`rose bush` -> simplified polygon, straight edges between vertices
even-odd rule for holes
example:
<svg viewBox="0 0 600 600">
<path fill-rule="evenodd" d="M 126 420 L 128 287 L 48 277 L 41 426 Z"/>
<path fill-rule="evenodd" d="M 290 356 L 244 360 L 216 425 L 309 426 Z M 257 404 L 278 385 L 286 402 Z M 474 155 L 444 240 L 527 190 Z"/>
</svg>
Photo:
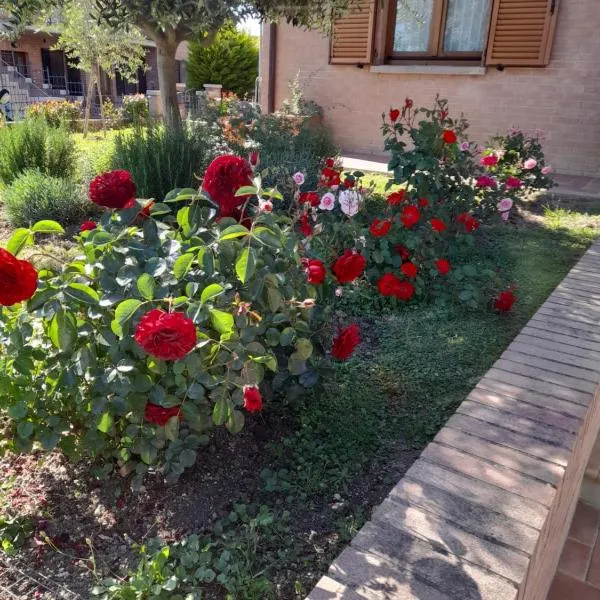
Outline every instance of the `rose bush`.
<svg viewBox="0 0 600 600">
<path fill-rule="evenodd" d="M 78 256 L 59 268 L 39 270 L 17 257 L 41 233 L 62 233 L 61 225 L 48 221 L 16 231 L 0 255 L 0 341 L 1 345 L 0 410 L 10 421 L 3 447 L 17 451 L 60 448 L 69 458 L 97 458 L 97 474 L 106 474 L 116 467 L 123 476 L 134 472 L 137 486 L 149 469 L 159 469 L 170 482 L 195 462 L 198 448 L 207 442 L 212 428 L 223 425 L 232 433 L 242 430 L 246 414 L 260 410 L 282 391 L 294 392 L 319 382 L 320 328 L 330 309 L 314 299 L 323 296 L 324 268 L 316 262 L 302 262 L 291 218 L 262 209 L 280 198 L 278 192 L 261 190 L 260 178 L 241 182 L 235 169 L 236 192 L 247 227 L 228 217 L 217 218 L 217 207 L 206 193 L 191 189 L 173 191 L 162 203 L 135 200 L 135 186 L 128 174 L 121 172 L 100 175 L 90 186 L 90 199 L 98 205 L 110 207 L 96 223 L 85 222 L 76 238 Z M 336 358 L 347 358 L 358 344 L 359 332 L 353 327 L 336 338 L 332 351 Z M 227 189 L 227 181 L 204 183 L 211 191 Z M 43 252 L 33 247 L 31 261 Z M 220 174 L 228 181 L 230 172 Z"/>
</svg>

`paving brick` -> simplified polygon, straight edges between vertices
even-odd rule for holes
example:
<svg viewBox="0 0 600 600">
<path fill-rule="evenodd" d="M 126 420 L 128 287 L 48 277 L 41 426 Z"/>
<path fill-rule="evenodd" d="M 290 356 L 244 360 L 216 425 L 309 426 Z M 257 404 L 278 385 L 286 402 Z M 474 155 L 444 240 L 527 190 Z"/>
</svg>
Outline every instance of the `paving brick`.
<svg viewBox="0 0 600 600">
<path fill-rule="evenodd" d="M 584 582 L 587 573 L 592 553 L 592 548 L 572 539 L 567 539 L 565 543 L 558 567 L 559 571 Z"/>
<path fill-rule="evenodd" d="M 600 312 L 600 301 L 595 301 L 588 298 L 585 299 L 574 296 L 569 297 L 559 292 L 560 293 L 553 293 L 544 304 L 552 305 L 556 308 L 565 307 L 578 310 L 581 309 L 590 311 L 592 314 L 596 314 Z"/>
<path fill-rule="evenodd" d="M 458 472 L 465 475 L 501 488 L 502 489 L 549 507 L 554 499 L 556 491 L 552 486 L 538 481 L 508 468 L 492 464 L 484 460 L 476 458 L 461 451 L 434 443 L 430 443 L 422 453 L 421 458 L 427 461 Z"/>
<path fill-rule="evenodd" d="M 538 480 L 555 486 L 562 478 L 564 474 L 564 468 L 556 464 L 539 459 L 510 448 L 492 443 L 470 434 L 449 427 L 445 427 L 436 435 L 434 442 L 455 448 L 464 452 L 498 465 L 504 466 L 534 478 Z"/>
<path fill-rule="evenodd" d="M 589 301 L 581 301 L 564 299 L 558 296 L 550 296 L 548 299 L 540 308 L 550 310 L 560 314 L 565 313 L 575 316 L 579 316 L 588 320 L 592 321 L 600 319 L 600 304 L 595 304 Z"/>
<path fill-rule="evenodd" d="M 597 384 L 591 381 L 582 379 L 546 369 L 501 358 L 494 364 L 494 368 L 504 371 L 512 375 L 521 375 L 529 378 L 538 382 L 555 384 L 562 387 L 586 393 L 588 397 L 594 392 Z"/>
<path fill-rule="evenodd" d="M 440 552 L 448 552 L 479 566 L 483 567 L 512 581 L 518 583 L 522 580 L 528 565 L 528 559 L 526 555 L 476 536 L 427 511 L 415 506 L 410 506 L 394 502 L 385 502 L 373 512 L 372 520 L 383 528 L 395 528 L 406 532 L 413 536 L 427 541 Z"/>
<path fill-rule="evenodd" d="M 598 325 L 598 319 L 594 317 L 594 315 L 588 311 L 585 315 L 580 314 L 572 309 L 564 307 L 553 307 L 547 304 L 539 308 L 536 314 L 538 315 L 547 315 L 550 317 L 555 318 L 567 322 L 572 322 L 583 325 L 585 327 L 591 326 L 592 327 Z"/>
<path fill-rule="evenodd" d="M 506 381 L 493 379 L 488 372 L 479 382 L 476 387 L 486 390 L 493 393 L 498 393 L 517 400 L 521 402 L 544 408 L 547 408 L 560 414 L 564 414 L 574 419 L 579 420 L 583 419 L 587 411 L 587 407 L 570 401 L 557 398 L 549 394 L 540 393 L 525 388 L 510 384 Z M 505 378 L 501 371 L 492 372 L 491 375 L 500 374 L 504 380 Z"/>
<path fill-rule="evenodd" d="M 594 588 L 563 573 L 558 573 L 553 582 L 548 595 L 547 600 L 600 600 L 600 588 Z"/>
<path fill-rule="evenodd" d="M 574 298 L 582 300 L 589 300 L 593 302 L 599 297 L 597 293 L 579 288 L 579 286 L 567 283 L 562 283 L 558 285 L 553 294 L 563 295 L 562 296 Z"/>
<path fill-rule="evenodd" d="M 587 369 L 595 373 L 600 381 L 600 353 L 595 353 L 590 351 L 586 351 L 587 357 L 580 353 L 575 356 L 567 351 L 565 351 L 565 346 L 554 345 L 549 347 L 548 341 L 543 345 L 530 342 L 533 338 L 518 337 L 509 347 L 510 350 L 523 354 L 541 357 L 546 359 Z"/>
<path fill-rule="evenodd" d="M 580 424 L 580 419 L 567 416 L 563 413 L 552 410 L 547 406 L 538 406 L 500 394 L 486 390 L 477 385 L 468 396 L 469 400 L 492 407 L 517 416 L 522 417 L 560 429 L 573 434 L 579 430 Z"/>
<path fill-rule="evenodd" d="M 516 596 L 516 586 L 505 579 L 491 573 L 447 552 L 438 552 L 432 545 L 395 528 L 381 527 L 377 523 L 369 522 L 361 530 L 351 543 L 354 548 L 381 556 L 400 569 L 409 569 L 415 579 L 423 581 L 455 598 L 463 600 L 481 600 L 481 598 L 493 598 L 497 600 L 513 600 Z"/>
<path fill-rule="evenodd" d="M 583 324 L 578 324 L 571 321 L 558 319 L 549 316 L 536 313 L 531 319 L 528 324 L 540 329 L 544 329 L 558 333 L 598 343 L 600 342 L 600 334 L 594 333 L 595 329 L 587 327 Z"/>
<path fill-rule="evenodd" d="M 598 536 L 598 530 L 600 526 L 600 510 L 586 504 L 579 502 L 576 509 L 569 533 L 569 537 L 581 543 L 589 546 L 593 546 Z"/>
<path fill-rule="evenodd" d="M 542 527 L 548 512 L 547 508 L 539 502 L 527 499 L 504 489 L 458 473 L 423 460 L 417 460 L 405 475 L 413 480 L 431 484 L 449 493 L 460 495 L 465 499 L 474 504 L 481 504 L 499 513 L 538 529 Z"/>
<path fill-rule="evenodd" d="M 330 568 L 329 576 L 336 580 L 341 581 L 351 586 L 360 597 L 373 600 L 456 600 L 451 596 L 415 579 L 410 572 L 399 570 L 395 564 L 379 556 L 349 547 L 339 556 Z"/>
<path fill-rule="evenodd" d="M 451 494 L 430 483 L 415 481 L 405 477 L 391 490 L 389 498 L 383 502 L 398 502 L 418 506 L 471 533 L 489 541 L 498 542 L 519 551 L 529 554 L 533 553 L 539 534 L 534 528 L 512 519 L 485 506 L 471 503 L 461 495 Z"/>
<path fill-rule="evenodd" d="M 464 414 L 509 430 L 544 441 L 550 444 L 563 447 L 568 449 L 572 449 L 575 435 L 562 429 L 526 418 L 520 417 L 495 408 L 467 400 L 458 407 L 457 413 Z"/>
<path fill-rule="evenodd" d="M 324 576 L 317 584 L 307 598 L 307 600 L 363 600 L 366 596 L 361 596 L 352 590 L 347 586 L 343 585 L 327 576 Z"/>
<path fill-rule="evenodd" d="M 568 463 L 570 452 L 563 448 L 551 445 L 536 439 L 484 422 L 466 415 L 457 413 L 449 419 L 446 426 L 452 427 L 472 434 L 497 444 L 506 446 L 565 467 Z"/>
<path fill-rule="evenodd" d="M 566 277 L 557 288 L 562 289 L 572 289 L 577 290 L 578 293 L 586 293 L 592 295 L 596 295 L 600 294 L 600 286 L 593 283 L 588 282 L 573 278 Z"/>
<path fill-rule="evenodd" d="M 526 326 L 522 330 L 520 335 L 526 335 L 529 337 L 546 340 L 554 344 L 560 344 L 563 351 L 573 353 L 577 352 L 577 349 L 590 350 L 594 352 L 600 352 L 600 342 L 596 342 L 580 338 L 573 334 L 556 331 L 543 326 L 540 327 L 540 323 L 530 320 Z"/>
</svg>

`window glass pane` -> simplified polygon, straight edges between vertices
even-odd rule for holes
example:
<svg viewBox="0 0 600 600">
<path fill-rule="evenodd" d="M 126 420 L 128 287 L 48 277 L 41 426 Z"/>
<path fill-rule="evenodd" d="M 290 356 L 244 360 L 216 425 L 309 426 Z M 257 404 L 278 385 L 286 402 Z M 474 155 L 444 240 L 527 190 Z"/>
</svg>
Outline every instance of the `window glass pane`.
<svg viewBox="0 0 600 600">
<path fill-rule="evenodd" d="M 394 52 L 426 52 L 428 48 L 430 31 L 434 0 L 398 0 L 397 5 L 394 44 L 393 48 Z"/>
<path fill-rule="evenodd" d="M 490 15 L 491 0 L 449 0 L 444 41 L 444 50 L 451 52 L 481 52 L 484 47 Z"/>
</svg>

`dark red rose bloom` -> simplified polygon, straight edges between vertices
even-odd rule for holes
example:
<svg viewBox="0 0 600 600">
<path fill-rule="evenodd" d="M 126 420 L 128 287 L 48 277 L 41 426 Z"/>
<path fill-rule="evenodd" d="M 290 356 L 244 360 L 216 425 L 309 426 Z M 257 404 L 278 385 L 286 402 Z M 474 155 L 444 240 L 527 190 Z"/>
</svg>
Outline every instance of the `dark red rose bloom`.
<svg viewBox="0 0 600 600">
<path fill-rule="evenodd" d="M 145 420 L 156 425 L 163 426 L 168 422 L 171 417 L 178 416 L 180 421 L 184 419 L 181 413 L 181 404 L 173 407 L 167 408 L 148 402 L 145 407 L 144 416 Z"/>
<path fill-rule="evenodd" d="M 480 224 L 478 220 L 468 213 L 460 213 L 456 218 L 457 221 L 463 223 L 466 231 L 470 233 L 479 228 Z"/>
<path fill-rule="evenodd" d="M 360 342 L 360 331 L 358 325 L 352 324 L 341 330 L 336 338 L 334 339 L 331 352 L 333 357 L 339 360 L 347 360 L 353 353 Z"/>
<path fill-rule="evenodd" d="M 413 100 L 407 97 L 405 100 L 405 108 L 409 109 L 413 107 Z"/>
<path fill-rule="evenodd" d="M 415 288 L 413 284 L 407 281 L 401 281 L 396 290 L 395 294 L 394 294 L 396 298 L 402 301 L 409 301 L 413 296 L 415 292 Z"/>
<path fill-rule="evenodd" d="M 391 220 L 381 220 L 376 217 L 370 227 L 370 233 L 375 237 L 382 237 L 386 236 L 389 232 L 391 228 Z"/>
<path fill-rule="evenodd" d="M 395 251 L 400 255 L 403 261 L 408 259 L 410 255 L 408 250 L 405 246 L 401 244 L 397 244 L 395 247 Z"/>
<path fill-rule="evenodd" d="M 151 200 L 144 206 L 138 215 L 139 220 L 144 220 L 150 217 L 151 215 L 151 208 L 154 206 L 155 202 L 154 200 Z"/>
<path fill-rule="evenodd" d="M 400 219 L 406 228 L 411 228 L 418 222 L 420 217 L 420 213 L 417 207 L 412 205 L 404 206 Z"/>
<path fill-rule="evenodd" d="M 494 307 L 497 311 L 502 312 L 509 312 L 513 306 L 516 301 L 516 297 L 512 289 L 507 289 L 509 290 L 502 291 L 494 301 Z"/>
<path fill-rule="evenodd" d="M 205 173 L 202 188 L 219 208 L 219 217 L 231 217 L 239 220 L 241 216 L 240 209 L 250 196 L 238 196 L 234 195 L 240 187 L 252 185 L 252 167 L 245 159 L 232 155 L 223 155 L 214 159 L 208 167 Z"/>
<path fill-rule="evenodd" d="M 80 232 L 88 231 L 93 230 L 97 227 L 97 223 L 93 221 L 89 220 L 87 220 L 82 223 L 80 227 Z"/>
<path fill-rule="evenodd" d="M 444 130 L 443 135 L 443 139 L 446 144 L 451 144 L 456 143 L 458 138 L 457 137 L 454 131 L 450 130 Z"/>
<path fill-rule="evenodd" d="M 355 182 L 354 178 L 348 177 L 346 177 L 343 182 L 345 187 L 350 189 L 355 187 Z"/>
<path fill-rule="evenodd" d="M 168 313 L 159 309 L 154 309 L 142 316 L 134 334 L 134 339 L 143 350 L 154 357 L 165 360 L 178 360 L 183 358 L 196 346 L 197 336 L 196 329 L 193 321 L 180 312 Z"/>
<path fill-rule="evenodd" d="M 327 166 L 322 170 L 321 179 L 321 184 L 327 187 L 339 186 L 341 181 L 340 177 L 340 173 L 334 169 Z"/>
<path fill-rule="evenodd" d="M 260 156 L 258 151 L 251 151 L 248 157 L 248 161 L 253 168 L 255 168 L 259 165 L 260 161 Z"/>
<path fill-rule="evenodd" d="M 382 296 L 395 296 L 399 285 L 401 281 L 397 276 L 391 273 L 386 273 L 380 277 L 377 284 L 379 292 Z"/>
<path fill-rule="evenodd" d="M 441 275 L 445 275 L 449 273 L 451 267 L 450 262 L 446 259 L 438 259 L 434 261 L 434 263 L 438 271 Z"/>
<path fill-rule="evenodd" d="M 325 166 L 330 169 L 333 169 L 335 165 L 335 161 L 333 158 L 329 158 L 325 160 Z"/>
<path fill-rule="evenodd" d="M 361 254 L 348 249 L 335 262 L 332 267 L 332 270 L 336 277 L 339 283 L 349 283 L 361 276 L 366 266 L 366 259 Z"/>
<path fill-rule="evenodd" d="M 313 231 L 312 224 L 311 226 L 309 215 L 305 213 L 301 216 L 299 221 L 300 223 L 300 229 L 303 235 L 307 237 L 311 235 Z"/>
<path fill-rule="evenodd" d="M 308 283 L 315 285 L 319 285 L 323 283 L 325 279 L 326 275 L 326 268 L 323 262 L 317 259 L 303 259 L 302 263 L 304 267 Z"/>
<path fill-rule="evenodd" d="M 320 203 L 320 198 L 317 192 L 313 191 L 308 192 L 301 192 L 298 197 L 298 202 L 301 204 L 306 203 L 313 207 L 318 207 Z"/>
<path fill-rule="evenodd" d="M 506 180 L 505 183 L 507 188 L 520 188 L 522 184 L 522 181 L 518 178 L 513 176 L 509 176 Z"/>
<path fill-rule="evenodd" d="M 447 229 L 447 225 L 446 224 L 443 220 L 435 218 L 431 218 L 433 219 L 429 220 L 433 230 L 440 233 L 446 230 Z"/>
<path fill-rule="evenodd" d="M 400 111 L 397 109 L 390 109 L 389 116 L 392 123 L 395 123 L 399 117 L 400 115 Z"/>
<path fill-rule="evenodd" d="M 418 201 L 418 203 L 419 207 L 423 208 L 427 208 L 429 205 L 429 200 L 426 198 L 420 198 Z"/>
<path fill-rule="evenodd" d="M 414 263 L 410 262 L 406 262 L 401 265 L 400 269 L 403 274 L 408 277 L 412 278 L 416 277 L 418 271 L 417 267 Z"/>
<path fill-rule="evenodd" d="M 89 193 L 89 197 L 92 202 L 100 206 L 113 209 L 125 209 L 133 207 L 136 193 L 136 187 L 129 171 L 123 170 L 115 170 L 98 175 L 90 182 Z"/>
<path fill-rule="evenodd" d="M 399 190 L 394 192 L 387 197 L 387 201 L 388 205 L 393 206 L 401 204 L 406 200 L 406 194 L 405 190 Z"/>
<path fill-rule="evenodd" d="M 13 255 L 4 249 L 0 248 L 0 305 L 5 306 L 10 306 L 29 299 L 33 296 L 37 289 L 38 275 L 34 267 L 27 261 L 18 259 Z"/>
<path fill-rule="evenodd" d="M 476 179 L 476 187 L 481 188 L 492 188 L 496 187 L 496 180 L 492 177 L 488 175 L 482 175 Z"/>
<path fill-rule="evenodd" d="M 243 387 L 243 393 L 244 407 L 248 412 L 252 413 L 257 412 L 261 410 L 263 406 L 262 398 L 259 387 L 255 385 L 247 385 Z"/>
<path fill-rule="evenodd" d="M 494 154 L 490 154 L 492 155 L 483 156 L 480 161 L 480 164 L 483 166 L 490 167 L 494 166 L 498 163 L 499 159 L 497 158 L 499 157 Z"/>
</svg>

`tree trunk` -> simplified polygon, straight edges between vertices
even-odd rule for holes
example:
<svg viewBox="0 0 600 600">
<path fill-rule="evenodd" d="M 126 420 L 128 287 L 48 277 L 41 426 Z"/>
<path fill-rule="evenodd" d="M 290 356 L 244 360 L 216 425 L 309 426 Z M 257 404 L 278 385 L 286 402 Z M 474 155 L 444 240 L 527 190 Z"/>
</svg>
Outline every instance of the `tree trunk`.
<svg viewBox="0 0 600 600">
<path fill-rule="evenodd" d="M 99 99 L 100 107 L 100 116 L 102 124 L 103 133 L 103 137 L 106 138 L 106 123 L 105 119 L 103 101 L 103 97 L 101 87 L 101 78 L 100 69 L 101 68 L 97 67 L 97 72 L 96 81 Z"/>
<path fill-rule="evenodd" d="M 162 111 L 166 124 L 172 126 L 178 126 L 182 123 L 177 99 L 176 74 L 177 63 L 175 58 L 177 43 L 164 38 L 156 38 L 157 58 L 157 69 Z"/>
<path fill-rule="evenodd" d="M 83 135 L 84 139 L 87 136 L 90 116 L 91 106 L 93 96 L 93 92 L 95 83 L 95 77 L 93 68 L 88 75 L 87 82 L 87 94 L 85 110 L 84 114 Z"/>
</svg>

